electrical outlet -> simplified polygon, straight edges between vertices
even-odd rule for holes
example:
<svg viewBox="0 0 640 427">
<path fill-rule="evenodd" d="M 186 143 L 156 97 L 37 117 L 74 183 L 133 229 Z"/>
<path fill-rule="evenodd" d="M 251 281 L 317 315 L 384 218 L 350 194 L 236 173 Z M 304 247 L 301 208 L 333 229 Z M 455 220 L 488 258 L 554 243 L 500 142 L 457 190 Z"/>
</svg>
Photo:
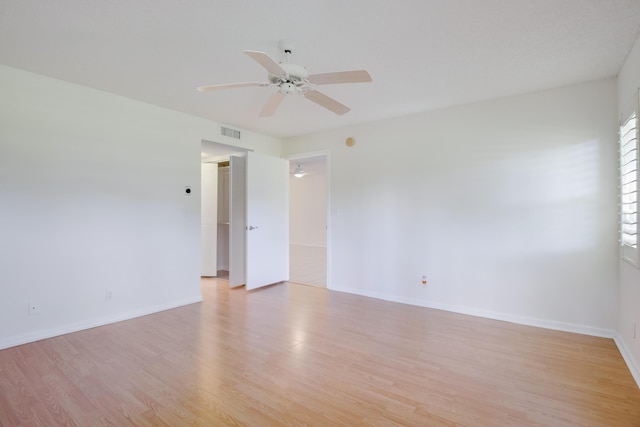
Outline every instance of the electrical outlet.
<svg viewBox="0 0 640 427">
<path fill-rule="evenodd" d="M 105 301 L 110 301 L 112 298 L 112 291 L 110 290 L 106 290 L 105 297 Z"/>
<path fill-rule="evenodd" d="M 33 303 L 29 303 L 28 306 L 28 312 L 29 316 L 32 316 L 38 314 L 39 310 L 38 306 L 37 305 Z"/>
<path fill-rule="evenodd" d="M 428 284 L 427 283 L 427 280 L 426 275 L 422 275 L 421 283 L 424 285 Z"/>
</svg>

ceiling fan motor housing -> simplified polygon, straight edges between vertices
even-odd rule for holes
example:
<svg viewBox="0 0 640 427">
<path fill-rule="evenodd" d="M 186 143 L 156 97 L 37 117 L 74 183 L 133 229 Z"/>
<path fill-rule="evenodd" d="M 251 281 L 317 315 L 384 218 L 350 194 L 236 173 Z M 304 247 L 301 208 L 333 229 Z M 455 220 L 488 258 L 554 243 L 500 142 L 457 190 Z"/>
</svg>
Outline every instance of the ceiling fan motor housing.
<svg viewBox="0 0 640 427">
<path fill-rule="evenodd" d="M 279 92 L 284 95 L 291 94 L 303 93 L 309 85 L 308 78 L 308 71 L 303 67 L 295 64 L 281 63 L 280 66 L 286 73 L 286 75 L 277 75 L 270 72 L 268 78 L 271 83 L 279 86 Z"/>
</svg>

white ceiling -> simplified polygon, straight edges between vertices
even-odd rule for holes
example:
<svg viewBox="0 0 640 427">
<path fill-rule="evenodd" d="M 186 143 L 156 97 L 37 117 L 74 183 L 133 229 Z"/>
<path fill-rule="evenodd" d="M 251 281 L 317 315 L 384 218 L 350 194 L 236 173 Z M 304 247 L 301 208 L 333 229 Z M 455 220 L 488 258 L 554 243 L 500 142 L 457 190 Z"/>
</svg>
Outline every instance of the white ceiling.
<svg viewBox="0 0 640 427">
<path fill-rule="evenodd" d="M 374 120 L 615 76 L 640 32 L 640 0 L 268 0 L 188 0 L 0 0 L 0 59 L 1 63 L 269 135 L 287 137 Z M 277 60 L 282 59 L 277 47 L 280 39 L 293 39 L 297 46 L 290 61 L 305 66 L 312 73 L 366 68 L 374 78 L 372 83 L 324 86 L 320 89 L 353 109 L 340 117 L 299 96 L 288 96 L 272 118 L 258 118 L 258 113 L 274 89 L 266 87 L 242 88 L 200 94 L 195 88 L 202 85 L 264 80 L 267 73 L 241 50 L 262 50 Z"/>
</svg>

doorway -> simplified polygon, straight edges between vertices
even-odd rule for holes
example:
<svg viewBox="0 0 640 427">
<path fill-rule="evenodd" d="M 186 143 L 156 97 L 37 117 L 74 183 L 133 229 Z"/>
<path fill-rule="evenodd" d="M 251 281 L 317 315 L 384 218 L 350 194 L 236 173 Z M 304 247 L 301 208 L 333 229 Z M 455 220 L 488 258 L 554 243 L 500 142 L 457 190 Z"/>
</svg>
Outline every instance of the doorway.
<svg viewBox="0 0 640 427">
<path fill-rule="evenodd" d="M 328 153 L 311 154 L 289 157 L 290 167 L 290 194 L 289 227 L 290 281 L 320 287 L 327 287 L 328 277 L 328 189 Z"/>
<path fill-rule="evenodd" d="M 289 197 L 288 160 L 263 154 L 254 153 L 253 150 L 202 140 L 201 177 L 202 181 L 201 206 L 201 247 L 202 260 L 201 277 L 228 277 L 229 286 L 245 286 L 249 290 L 288 280 L 289 265 L 288 224 Z"/>
<path fill-rule="evenodd" d="M 209 277 L 228 278 L 229 262 L 229 226 L 230 222 L 229 211 L 229 159 L 231 155 L 243 154 L 253 150 L 201 139 L 201 277 Z"/>
</svg>

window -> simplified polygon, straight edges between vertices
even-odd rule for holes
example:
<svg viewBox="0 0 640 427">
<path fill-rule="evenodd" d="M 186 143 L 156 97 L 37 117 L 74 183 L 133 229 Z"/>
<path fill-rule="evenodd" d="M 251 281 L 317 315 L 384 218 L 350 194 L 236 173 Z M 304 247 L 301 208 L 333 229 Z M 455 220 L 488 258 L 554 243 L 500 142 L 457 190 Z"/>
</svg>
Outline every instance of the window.
<svg viewBox="0 0 640 427">
<path fill-rule="evenodd" d="M 637 113 L 633 112 L 621 125 L 619 134 L 620 168 L 620 234 L 621 254 L 622 258 L 640 268 L 640 259 L 638 255 L 638 161 L 638 136 Z"/>
</svg>

